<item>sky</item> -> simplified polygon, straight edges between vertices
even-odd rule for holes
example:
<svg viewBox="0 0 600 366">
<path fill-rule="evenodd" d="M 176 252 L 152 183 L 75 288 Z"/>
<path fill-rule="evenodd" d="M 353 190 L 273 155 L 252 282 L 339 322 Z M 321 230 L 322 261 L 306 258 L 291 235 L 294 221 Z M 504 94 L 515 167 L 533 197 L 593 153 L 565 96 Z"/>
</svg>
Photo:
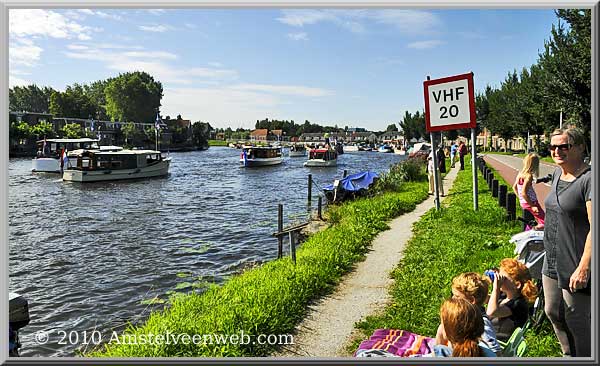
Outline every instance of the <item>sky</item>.
<svg viewBox="0 0 600 366">
<path fill-rule="evenodd" d="M 373 131 L 384 130 L 389 124 L 398 123 L 406 112 L 414 113 L 424 109 L 423 82 L 429 75 L 432 79 L 473 72 L 476 93 L 488 86 L 498 87 L 508 73 L 535 64 L 557 19 L 552 9 L 413 9 L 403 8 L 325 9 L 321 8 L 155 9 L 47 9 L 9 9 L 9 86 L 34 84 L 62 90 L 75 83 L 86 84 L 135 71 L 145 71 L 163 84 L 160 115 L 208 122 L 214 127 L 253 128 L 256 121 L 268 118 L 343 127 L 361 127 Z"/>
</svg>

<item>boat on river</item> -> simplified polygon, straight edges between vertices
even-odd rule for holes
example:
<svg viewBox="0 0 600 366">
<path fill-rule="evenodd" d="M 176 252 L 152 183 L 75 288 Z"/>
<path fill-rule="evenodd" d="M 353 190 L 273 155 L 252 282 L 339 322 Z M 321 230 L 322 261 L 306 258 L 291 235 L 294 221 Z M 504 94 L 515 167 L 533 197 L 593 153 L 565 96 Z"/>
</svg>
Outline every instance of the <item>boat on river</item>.
<svg viewBox="0 0 600 366">
<path fill-rule="evenodd" d="M 168 174 L 171 158 L 167 157 L 163 158 L 160 151 L 152 150 L 136 150 L 116 149 L 107 151 L 98 149 L 99 150 L 81 150 L 74 152 L 77 154 L 76 163 L 71 163 L 69 167 L 63 172 L 63 181 L 72 181 L 84 183 L 89 182 L 120 180 L 146 178 L 164 176 Z"/>
<path fill-rule="evenodd" d="M 98 143 L 98 139 L 87 138 L 69 139 L 65 138 L 63 139 L 48 139 L 37 141 L 38 151 L 36 158 L 32 160 L 32 172 L 57 173 L 61 173 L 61 156 L 66 149 L 68 159 L 76 158 L 74 152 L 75 150 L 86 149 L 99 149 Z"/>
<path fill-rule="evenodd" d="M 355 152 L 359 151 L 359 149 L 358 145 L 353 144 L 343 145 L 343 151 L 346 152 Z"/>
<path fill-rule="evenodd" d="M 337 157 L 338 155 L 336 151 L 331 149 L 317 148 L 319 149 L 311 149 L 309 152 L 309 157 L 307 161 L 302 164 L 306 167 L 328 167 L 337 165 Z"/>
<path fill-rule="evenodd" d="M 244 146 L 242 152 L 240 156 L 240 164 L 244 167 L 249 167 L 268 166 L 280 164 L 283 162 L 282 148 L 278 146 L 279 147 L 263 146 L 265 147 L 257 146 Z"/>
<path fill-rule="evenodd" d="M 383 145 L 381 145 L 377 150 L 378 152 L 383 153 L 390 153 L 394 152 L 393 148 L 389 145 L 385 144 Z"/>
<path fill-rule="evenodd" d="M 290 146 L 289 152 L 289 156 L 292 157 L 305 157 L 306 155 L 307 150 L 305 145 L 303 144 L 294 144 Z"/>
</svg>

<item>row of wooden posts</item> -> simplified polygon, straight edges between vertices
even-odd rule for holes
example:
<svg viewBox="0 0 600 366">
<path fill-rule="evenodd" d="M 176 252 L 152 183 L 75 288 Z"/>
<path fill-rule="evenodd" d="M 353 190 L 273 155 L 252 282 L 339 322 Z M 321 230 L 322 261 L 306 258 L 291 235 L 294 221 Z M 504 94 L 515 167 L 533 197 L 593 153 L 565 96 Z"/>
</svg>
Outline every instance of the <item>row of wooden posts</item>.
<svg viewBox="0 0 600 366">
<path fill-rule="evenodd" d="M 489 168 L 487 166 L 482 157 L 478 157 L 478 163 L 479 169 L 486 181 L 493 197 L 498 199 L 498 204 L 507 210 L 507 215 L 509 220 L 517 220 L 517 215 L 516 210 L 517 204 L 517 197 L 514 192 L 508 190 L 508 187 L 502 184 L 499 184 L 499 180 L 495 178 L 493 171 Z M 523 210 L 523 215 L 524 227 L 535 218 L 527 210 Z"/>
<path fill-rule="evenodd" d="M 272 234 L 274 236 L 278 238 L 278 253 L 277 257 L 278 259 L 283 257 L 283 237 L 287 235 L 289 236 L 290 254 L 293 262 L 296 263 L 296 247 L 298 240 L 298 232 L 309 224 L 308 222 L 295 225 L 284 228 L 283 225 L 283 204 L 278 204 L 278 228 L 277 232 Z M 308 180 L 307 199 L 309 210 L 312 200 L 312 191 L 313 181 L 312 174 L 308 174 Z M 324 220 L 322 216 L 322 206 L 323 204 L 321 195 L 318 197 L 317 214 L 318 220 Z M 347 170 L 343 170 L 343 175 L 344 179 L 347 175 Z"/>
</svg>

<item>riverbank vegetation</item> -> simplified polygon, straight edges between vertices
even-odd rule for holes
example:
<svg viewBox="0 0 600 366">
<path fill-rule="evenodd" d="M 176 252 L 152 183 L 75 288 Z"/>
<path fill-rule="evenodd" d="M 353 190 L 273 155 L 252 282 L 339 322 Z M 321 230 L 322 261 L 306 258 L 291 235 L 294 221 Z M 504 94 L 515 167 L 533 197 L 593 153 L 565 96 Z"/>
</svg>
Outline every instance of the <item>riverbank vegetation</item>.
<svg viewBox="0 0 600 366">
<path fill-rule="evenodd" d="M 311 302 L 333 290 L 344 274 L 350 271 L 355 263 L 363 258 L 376 235 L 388 227 L 387 222 L 393 218 L 415 209 L 416 204 L 428 198 L 424 170 L 414 176 L 418 180 L 397 185 L 395 191 L 382 190 L 380 194 L 331 207 L 326 214 L 332 226 L 312 236 L 298 248 L 296 265 L 288 257 L 271 261 L 232 278 L 222 285 L 209 287 L 204 293 L 192 293 L 173 297 L 170 306 L 151 314 L 144 325 L 130 327 L 124 332 L 128 338 L 151 335 L 179 334 L 200 335 L 211 334 L 232 335 L 289 334 L 304 317 Z M 231 342 L 193 345 L 173 344 L 121 344 L 112 342 L 86 356 L 110 357 L 237 356 L 266 356 L 276 349 L 272 345 L 246 344 Z"/>
<path fill-rule="evenodd" d="M 435 337 L 437 327 L 439 323 L 439 308 L 441 303 L 451 296 L 451 279 L 460 273 L 473 271 L 481 273 L 490 268 L 497 267 L 500 260 L 507 257 L 513 257 L 514 244 L 508 242 L 511 236 L 522 230 L 521 222 L 507 220 L 506 211 L 497 205 L 497 199 L 493 198 L 480 172 L 478 181 L 479 197 L 479 211 L 473 211 L 472 194 L 472 179 L 470 163 L 466 158 L 466 170 L 460 171 L 444 203 L 441 211 L 437 212 L 433 209 L 426 213 L 413 227 L 414 235 L 404 250 L 404 257 L 391 275 L 395 282 L 391 290 L 392 302 L 381 314 L 371 316 L 357 325 L 366 339 L 375 329 L 382 328 L 404 329 L 419 334 Z M 549 357 L 561 355 L 560 349 L 548 321 L 540 329 L 527 331 L 528 357 Z M 357 339 L 348 349 L 349 354 L 356 349 L 361 340 Z"/>
</svg>

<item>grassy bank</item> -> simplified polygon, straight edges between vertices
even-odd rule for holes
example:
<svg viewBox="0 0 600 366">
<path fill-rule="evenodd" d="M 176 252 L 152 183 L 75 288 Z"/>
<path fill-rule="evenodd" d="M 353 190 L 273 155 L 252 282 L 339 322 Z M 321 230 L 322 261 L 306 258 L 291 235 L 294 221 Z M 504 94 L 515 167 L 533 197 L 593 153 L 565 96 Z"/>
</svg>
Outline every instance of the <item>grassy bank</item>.
<svg viewBox="0 0 600 366">
<path fill-rule="evenodd" d="M 505 209 L 499 207 L 496 199 L 492 197 L 486 184 L 479 172 L 478 186 L 479 192 L 479 209 L 476 213 L 472 207 L 472 180 L 470 162 L 465 159 L 467 163 L 466 170 L 460 171 L 441 212 L 432 210 L 425 214 L 414 226 L 414 236 L 407 245 L 403 258 L 392 275 L 395 283 L 391 291 L 393 302 L 382 314 L 370 317 L 356 326 L 363 331 L 366 339 L 376 328 L 391 328 L 408 330 L 423 335 L 434 336 L 439 322 L 439 308 L 443 300 L 451 296 L 450 285 L 452 278 L 462 272 L 473 271 L 481 273 L 487 269 L 496 266 L 502 258 L 513 257 L 514 245 L 508 242 L 510 237 L 522 229 L 520 222 L 507 222 Z M 560 356 L 560 349 L 547 323 L 537 332 L 530 331 L 527 335 L 528 349 L 527 356 Z M 352 352 L 358 347 L 360 340 L 356 340 L 347 351 Z"/>
<path fill-rule="evenodd" d="M 209 147 L 210 146 L 228 146 L 228 142 L 223 140 L 208 140 Z"/>
<path fill-rule="evenodd" d="M 427 198 L 427 183 L 423 179 L 417 182 L 403 183 L 397 192 L 381 194 L 368 199 L 360 199 L 329 209 L 328 216 L 333 225 L 327 229 L 310 237 L 298 250 L 296 266 L 287 258 L 272 261 L 233 278 L 221 286 L 212 287 L 202 294 L 191 293 L 187 295 L 174 297 L 170 306 L 161 311 L 152 314 L 144 325 L 127 329 L 125 333 L 129 339 L 147 337 L 151 334 L 228 335 L 244 334 L 250 336 L 291 333 L 307 312 L 307 306 L 314 300 L 332 291 L 343 275 L 352 269 L 353 264 L 363 258 L 375 236 L 380 232 L 388 228 L 387 222 L 394 217 L 413 210 L 417 204 Z M 132 357 L 263 356 L 267 355 L 274 350 L 273 346 L 251 343 L 245 344 L 229 342 L 206 344 L 143 344 L 136 345 L 112 342 L 86 356 L 95 357 Z"/>
</svg>

